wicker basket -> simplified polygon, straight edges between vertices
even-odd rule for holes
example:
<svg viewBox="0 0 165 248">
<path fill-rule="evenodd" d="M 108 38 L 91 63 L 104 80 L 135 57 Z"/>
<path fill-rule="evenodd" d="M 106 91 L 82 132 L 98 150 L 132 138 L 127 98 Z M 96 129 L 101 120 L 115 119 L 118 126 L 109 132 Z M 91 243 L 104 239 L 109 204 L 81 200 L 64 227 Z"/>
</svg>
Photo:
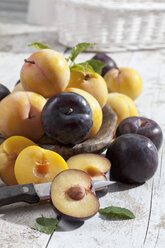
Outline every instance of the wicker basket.
<svg viewBox="0 0 165 248">
<path fill-rule="evenodd" d="M 141 49 L 148 49 L 165 48 L 165 1 L 147 1 L 137 0 L 133 2 L 129 0 L 116 0 L 115 2 L 111 0 L 91 0 L 93 1 L 85 0 L 48 0 L 46 1 L 49 11 L 46 15 L 46 9 L 44 6 L 44 16 L 49 15 L 47 24 L 56 26 L 58 30 L 58 35 L 59 41 L 67 47 L 71 47 L 80 42 L 96 42 L 100 44 L 97 48 L 97 50 L 108 51 L 134 50 Z M 29 20 L 34 21 L 29 11 L 29 13 Z M 40 0 L 40 5 L 42 8 L 42 1 Z M 35 2 L 37 1 L 30 1 Z"/>
</svg>

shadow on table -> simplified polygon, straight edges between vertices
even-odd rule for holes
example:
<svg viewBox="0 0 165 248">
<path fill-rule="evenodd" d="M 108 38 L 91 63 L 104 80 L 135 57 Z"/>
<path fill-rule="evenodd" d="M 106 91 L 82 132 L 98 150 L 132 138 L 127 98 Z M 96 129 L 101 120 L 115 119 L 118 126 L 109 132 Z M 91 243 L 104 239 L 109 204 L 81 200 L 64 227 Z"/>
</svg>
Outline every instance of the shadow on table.
<svg viewBox="0 0 165 248">
<path fill-rule="evenodd" d="M 51 206 L 50 203 L 46 202 L 42 202 L 44 203 L 34 204 L 20 203 L 16 203 L 9 205 L 0 207 L 0 219 L 5 221 L 21 225 L 24 225 L 30 227 L 34 227 L 35 225 L 35 219 L 42 216 L 52 218 L 56 218 L 56 215 Z"/>
<path fill-rule="evenodd" d="M 136 188 L 137 187 L 144 185 L 142 184 L 126 184 L 118 182 L 114 182 L 114 184 L 111 184 L 108 188 L 108 192 L 112 193 L 124 191 Z"/>
<path fill-rule="evenodd" d="M 0 219 L 4 221 L 20 225 L 26 226 L 35 230 L 35 219 L 42 216 L 49 218 L 56 218 L 57 216 L 49 202 L 44 202 L 42 203 L 36 204 L 16 203 L 9 205 L 1 207 L 0 208 Z M 61 218 L 58 223 L 56 231 L 62 232 L 75 230 L 76 229 L 82 226 L 84 222 L 76 223 L 67 222 Z"/>
<path fill-rule="evenodd" d="M 63 232 L 68 231 L 66 232 L 71 231 L 72 231 L 81 227 L 84 223 L 84 221 L 80 222 L 71 222 L 65 221 L 65 220 L 61 218 L 57 226 L 56 231 L 57 232 Z"/>
</svg>

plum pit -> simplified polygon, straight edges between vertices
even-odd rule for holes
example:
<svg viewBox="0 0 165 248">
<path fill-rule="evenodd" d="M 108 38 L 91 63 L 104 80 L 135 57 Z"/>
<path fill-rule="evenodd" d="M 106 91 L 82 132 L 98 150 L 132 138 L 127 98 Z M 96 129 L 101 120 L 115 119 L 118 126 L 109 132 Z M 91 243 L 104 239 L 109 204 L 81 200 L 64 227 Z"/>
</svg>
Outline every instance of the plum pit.
<svg viewBox="0 0 165 248">
<path fill-rule="evenodd" d="M 72 199 L 76 201 L 78 201 L 84 198 L 85 194 L 85 188 L 81 186 L 77 185 L 75 186 L 73 186 L 68 189 L 67 192 L 66 192 L 68 196 Z"/>
</svg>

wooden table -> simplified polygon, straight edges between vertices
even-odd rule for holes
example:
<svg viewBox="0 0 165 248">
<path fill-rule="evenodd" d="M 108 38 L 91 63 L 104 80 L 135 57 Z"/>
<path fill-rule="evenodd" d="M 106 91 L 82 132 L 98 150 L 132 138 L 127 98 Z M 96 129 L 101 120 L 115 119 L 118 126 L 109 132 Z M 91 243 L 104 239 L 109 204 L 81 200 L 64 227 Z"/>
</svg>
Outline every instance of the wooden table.
<svg viewBox="0 0 165 248">
<path fill-rule="evenodd" d="M 134 220 L 116 221 L 109 221 L 102 218 L 98 214 L 81 225 L 71 224 L 66 225 L 61 221 L 53 235 L 49 236 L 36 230 L 34 224 L 34 219 L 41 216 L 50 217 L 56 217 L 50 205 L 46 204 L 29 205 L 20 203 L 0 208 L 0 248 L 7 248 L 80 248 L 138 248 L 142 247 L 149 248 L 165 248 L 165 150 L 163 146 L 159 152 L 159 167 L 154 177 L 143 185 L 138 187 L 117 183 L 111 186 L 108 194 L 99 200 L 101 207 L 106 207 L 110 205 L 118 206 L 127 208 L 133 211 L 136 216 Z M 133 68 L 139 72 L 143 80 L 143 91 L 139 98 L 135 101 L 139 114 L 153 119 L 159 123 L 164 133 L 165 129 L 165 50 L 158 50 L 154 51 L 142 51 L 119 53 L 110 54 L 119 66 L 129 67 Z M 11 46 L 12 42 L 3 35 L 3 44 L 0 45 L 0 82 L 4 83 L 12 90 L 16 82 L 19 78 L 19 74 L 24 58 L 28 57 L 29 53 L 34 51 L 31 47 L 28 53 L 21 53 L 23 49 L 23 44 L 20 45 L 21 49 L 19 50 L 19 44 L 16 44 L 16 38 L 14 41 L 14 49 L 5 46 L 5 38 L 7 44 Z M 78 61 L 82 61 L 92 57 L 91 52 L 80 55 Z M 65 48 L 58 45 L 57 49 L 64 53 Z M 25 34 L 28 38 L 28 42 L 24 39 L 24 45 L 27 44 L 32 37 Z M 12 36 L 12 30 L 8 37 Z M 19 40 L 23 38 L 18 36 Z"/>
</svg>

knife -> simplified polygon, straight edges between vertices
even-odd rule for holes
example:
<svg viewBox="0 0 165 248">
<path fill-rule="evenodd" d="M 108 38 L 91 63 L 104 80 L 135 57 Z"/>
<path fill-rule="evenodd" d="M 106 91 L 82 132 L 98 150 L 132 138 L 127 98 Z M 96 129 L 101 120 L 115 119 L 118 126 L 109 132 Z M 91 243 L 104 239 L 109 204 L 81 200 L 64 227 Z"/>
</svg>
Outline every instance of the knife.
<svg viewBox="0 0 165 248">
<path fill-rule="evenodd" d="M 17 202 L 26 202 L 31 204 L 33 203 L 37 203 L 44 200 L 49 200 L 50 198 L 50 192 L 51 182 L 47 183 L 37 184 L 29 183 L 31 184 L 26 184 L 11 186 L 6 186 L 0 187 L 0 206 L 8 205 Z M 93 180 L 93 185 L 95 190 L 100 188 L 103 187 L 108 186 L 112 184 L 114 184 L 114 182 L 110 181 L 103 181 Z"/>
</svg>

